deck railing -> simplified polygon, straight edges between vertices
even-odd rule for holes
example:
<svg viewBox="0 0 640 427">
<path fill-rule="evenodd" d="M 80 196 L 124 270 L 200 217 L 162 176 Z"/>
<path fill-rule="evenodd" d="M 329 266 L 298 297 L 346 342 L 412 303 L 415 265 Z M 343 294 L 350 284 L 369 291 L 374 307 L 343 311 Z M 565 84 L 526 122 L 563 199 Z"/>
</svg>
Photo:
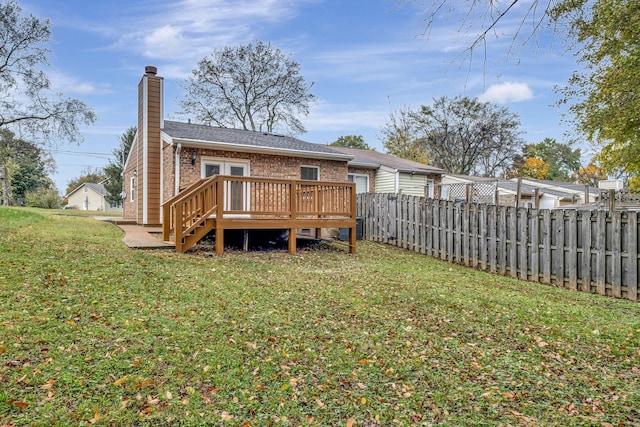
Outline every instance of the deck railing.
<svg viewBox="0 0 640 427">
<path fill-rule="evenodd" d="M 328 227 L 355 227 L 356 204 L 355 199 L 355 183 L 275 179 L 240 176 L 227 176 L 217 175 L 194 183 L 163 204 L 163 239 L 168 241 L 173 234 L 177 250 L 181 252 L 187 250 L 181 245 L 190 236 L 196 236 L 191 239 L 196 241 L 214 227 L 219 233 L 225 228 L 275 228 L 292 229 L 307 227 L 319 228 Z M 350 246 L 355 246 L 355 241 L 350 241 Z"/>
</svg>

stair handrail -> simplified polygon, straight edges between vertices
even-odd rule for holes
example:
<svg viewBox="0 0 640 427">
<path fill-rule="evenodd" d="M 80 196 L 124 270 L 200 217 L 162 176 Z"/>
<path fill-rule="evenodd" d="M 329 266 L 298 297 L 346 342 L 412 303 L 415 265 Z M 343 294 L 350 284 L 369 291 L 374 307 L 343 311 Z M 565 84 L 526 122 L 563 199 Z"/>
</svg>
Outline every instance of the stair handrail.
<svg viewBox="0 0 640 427">
<path fill-rule="evenodd" d="M 163 240 L 169 241 L 171 233 L 174 233 L 174 242 L 176 238 L 176 217 L 175 212 L 178 204 L 182 204 L 191 197 L 205 187 L 212 181 L 217 180 L 217 175 L 201 179 L 194 182 L 189 185 L 179 193 L 162 204 L 163 212 Z"/>
</svg>

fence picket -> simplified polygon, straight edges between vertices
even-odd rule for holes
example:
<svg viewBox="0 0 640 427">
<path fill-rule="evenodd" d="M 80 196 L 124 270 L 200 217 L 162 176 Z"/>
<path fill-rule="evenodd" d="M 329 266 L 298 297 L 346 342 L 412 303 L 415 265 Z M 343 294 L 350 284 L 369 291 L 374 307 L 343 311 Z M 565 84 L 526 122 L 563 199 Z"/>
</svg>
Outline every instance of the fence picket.
<svg viewBox="0 0 640 427">
<path fill-rule="evenodd" d="M 487 222 L 488 220 L 487 205 L 482 204 L 484 205 L 480 205 L 479 214 L 479 226 L 480 230 L 479 235 L 479 250 L 480 266 L 482 270 L 487 270 L 487 251 L 488 253 L 487 244 Z"/>
<path fill-rule="evenodd" d="M 606 295 L 606 233 L 607 229 L 606 224 L 606 213 L 603 211 L 598 211 L 595 224 L 596 228 L 595 232 L 596 240 L 596 254 L 595 277 L 597 294 Z"/>
<path fill-rule="evenodd" d="M 497 270 L 497 238 L 496 219 L 497 221 L 496 212 L 496 205 L 489 205 L 488 210 L 488 251 L 487 255 L 489 263 L 489 271 L 495 273 Z"/>
<path fill-rule="evenodd" d="M 577 221 L 577 212 L 574 210 L 569 210 L 568 215 L 567 230 L 568 228 L 567 239 L 567 253 L 566 266 L 564 269 L 568 278 L 568 289 L 577 290 L 577 275 L 578 271 L 577 258 L 577 241 L 578 233 L 571 230 L 578 230 Z"/>
<path fill-rule="evenodd" d="M 628 214 L 628 229 L 627 264 L 626 276 L 627 280 L 627 299 L 635 301 L 639 300 L 638 295 L 638 217 L 637 212 L 631 210 Z"/>
<path fill-rule="evenodd" d="M 551 284 L 551 235 L 551 212 L 548 210 L 544 210 L 542 218 L 541 237 L 542 243 L 540 259 L 542 267 L 543 283 Z"/>
<path fill-rule="evenodd" d="M 499 240 L 498 255 L 499 263 L 498 261 L 500 275 L 501 274 L 506 276 L 507 268 L 507 208 L 503 206 L 499 206 L 499 213 L 498 236 Z"/>
<path fill-rule="evenodd" d="M 621 249 L 621 232 L 622 220 L 620 211 L 615 211 L 612 216 L 611 251 L 611 280 L 612 294 L 614 297 L 621 298 L 622 294 L 621 283 L 622 268 Z"/>
<path fill-rule="evenodd" d="M 540 248 L 539 239 L 539 214 L 537 209 L 530 209 L 530 218 L 529 239 L 531 243 L 530 250 L 530 280 L 537 282 L 540 282 L 539 271 L 539 252 Z"/>
<path fill-rule="evenodd" d="M 445 201 L 405 195 L 381 194 L 360 194 L 357 199 L 357 216 L 362 217 L 365 239 L 394 245 L 442 259 L 521 279 L 541 282 L 566 288 L 638 301 L 638 223 L 640 219 L 637 212 L 597 212 L 568 210 L 541 210 Z"/>
<path fill-rule="evenodd" d="M 513 207 L 508 208 L 509 246 L 509 256 L 508 261 L 510 268 L 510 273 L 511 277 L 516 278 L 518 277 L 518 264 L 517 257 L 518 253 L 517 248 L 517 208 Z"/>
<path fill-rule="evenodd" d="M 586 211 L 582 213 L 582 266 L 581 270 L 582 276 L 581 290 L 584 292 L 591 292 L 592 272 L 592 255 L 591 251 L 592 245 L 592 228 L 591 211 Z"/>
<path fill-rule="evenodd" d="M 528 237 L 528 210 L 524 208 L 518 208 L 519 218 L 518 217 L 519 227 L 519 269 L 519 273 L 518 277 L 522 280 L 528 280 L 528 244 L 529 246 Z"/>
</svg>

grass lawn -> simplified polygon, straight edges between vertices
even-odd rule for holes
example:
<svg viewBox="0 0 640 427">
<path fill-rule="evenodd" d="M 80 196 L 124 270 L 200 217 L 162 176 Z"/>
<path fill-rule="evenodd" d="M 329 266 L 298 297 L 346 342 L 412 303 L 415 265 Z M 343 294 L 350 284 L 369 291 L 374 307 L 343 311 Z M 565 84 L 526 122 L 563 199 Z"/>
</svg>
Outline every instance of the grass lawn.
<svg viewBox="0 0 640 427">
<path fill-rule="evenodd" d="M 358 253 L 352 256 L 328 245 L 289 256 L 286 252 L 227 252 L 218 258 L 205 248 L 182 255 L 169 251 L 130 250 L 121 243 L 121 230 L 76 211 L 54 211 L 0 208 L 0 425 L 103 425 L 354 426 L 433 425 L 640 426 L 640 304 L 524 282 L 465 268 L 379 244 L 358 242 Z"/>
</svg>

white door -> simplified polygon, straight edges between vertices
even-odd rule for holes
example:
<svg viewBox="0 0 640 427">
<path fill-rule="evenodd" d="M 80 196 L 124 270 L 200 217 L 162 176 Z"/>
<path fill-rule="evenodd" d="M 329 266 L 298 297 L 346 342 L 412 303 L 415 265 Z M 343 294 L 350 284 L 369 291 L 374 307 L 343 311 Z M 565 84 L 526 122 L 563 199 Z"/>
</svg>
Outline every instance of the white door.
<svg viewBox="0 0 640 427">
<path fill-rule="evenodd" d="M 222 159 L 208 159 L 204 158 L 202 162 L 202 177 L 206 177 L 214 175 L 245 176 L 249 176 L 249 163 L 245 161 L 241 161 Z M 227 182 L 224 189 L 225 197 L 224 210 L 245 211 L 249 209 L 249 198 L 248 183 L 244 182 Z"/>
</svg>

